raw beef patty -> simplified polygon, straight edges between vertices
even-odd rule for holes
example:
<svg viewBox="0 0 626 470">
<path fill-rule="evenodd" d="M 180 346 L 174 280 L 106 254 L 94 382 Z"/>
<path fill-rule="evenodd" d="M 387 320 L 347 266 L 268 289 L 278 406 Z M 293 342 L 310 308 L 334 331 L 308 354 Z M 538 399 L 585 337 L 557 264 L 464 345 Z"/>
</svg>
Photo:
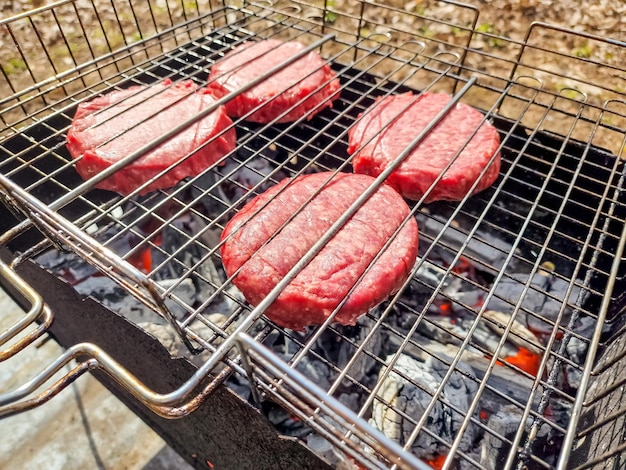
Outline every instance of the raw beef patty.
<svg viewBox="0 0 626 470">
<path fill-rule="evenodd" d="M 340 173 L 301 210 L 302 204 L 330 178 L 331 173 L 319 173 L 285 180 L 253 199 L 227 224 L 223 232 L 221 254 L 226 273 L 230 276 L 240 269 L 233 281 L 252 305 L 257 305 L 374 180 L 370 176 Z M 321 324 L 327 319 L 411 210 L 397 192 L 384 184 L 352 217 L 283 291 L 265 313 L 272 320 L 281 326 L 298 330 L 310 325 Z M 416 220 L 412 217 L 350 295 L 333 320 L 346 325 L 354 325 L 357 318 L 398 290 L 409 274 L 416 260 L 418 243 L 418 233 Z M 280 228 L 293 214 L 297 214 L 284 228 Z"/>
<path fill-rule="evenodd" d="M 322 103 L 318 109 L 308 116 L 309 119 L 322 109 L 331 105 L 333 100 L 338 97 L 339 81 L 329 66 L 317 53 L 312 51 L 231 100 L 225 106 L 230 117 L 241 117 L 256 108 L 262 107 L 244 119 L 259 123 L 278 122 L 292 122 L 302 117 L 308 112 Z M 242 87 L 303 50 L 305 46 L 297 42 L 284 42 L 276 40 L 264 40 L 259 42 L 247 42 L 227 53 L 223 59 L 212 66 L 210 74 L 210 87 L 215 95 L 221 97 Z M 287 111 L 285 115 L 279 118 L 282 113 Z"/>
<path fill-rule="evenodd" d="M 67 136 L 67 148 L 76 162 L 76 169 L 82 178 L 87 180 L 173 128 L 215 102 L 212 96 L 201 90 L 190 80 L 173 84 L 168 79 L 160 83 L 149 86 L 135 86 L 119 91 L 114 91 L 79 105 Z M 222 106 L 218 109 L 167 141 L 134 161 L 99 183 L 97 187 L 125 194 L 129 194 L 162 171 L 172 166 L 165 174 L 141 190 L 140 195 L 154 190 L 171 187 L 186 177 L 196 175 L 209 167 L 235 148 L 236 138 L 235 131 L 232 127 L 221 135 L 217 135 L 233 124 Z M 179 164 L 171 166 L 195 150 L 194 154 Z M 208 141 L 204 147 L 198 148 Z"/>
<path fill-rule="evenodd" d="M 489 122 L 482 122 L 484 117 L 480 112 L 466 104 L 458 103 L 421 142 L 389 177 L 387 181 L 405 197 L 414 200 L 419 200 L 460 150 L 462 150 L 424 202 L 439 200 L 461 200 L 468 192 L 484 168 L 490 166 L 476 187 L 474 193 L 484 190 L 494 182 L 498 175 L 500 167 L 500 157 L 499 153 L 489 166 L 490 160 L 499 147 L 500 141 L 497 131 Z M 417 96 L 410 93 L 379 98 L 376 102 L 349 131 L 349 154 L 356 153 L 353 162 L 354 172 L 375 176 L 379 175 L 441 111 L 451 99 L 450 95 L 427 93 Z"/>
</svg>

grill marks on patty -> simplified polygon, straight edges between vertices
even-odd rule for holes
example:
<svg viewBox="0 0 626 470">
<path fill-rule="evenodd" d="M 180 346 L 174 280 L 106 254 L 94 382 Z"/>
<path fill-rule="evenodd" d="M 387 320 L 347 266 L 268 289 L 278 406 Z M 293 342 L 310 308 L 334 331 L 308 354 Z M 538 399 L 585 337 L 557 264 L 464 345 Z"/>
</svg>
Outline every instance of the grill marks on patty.
<svg viewBox="0 0 626 470">
<path fill-rule="evenodd" d="M 76 170 L 86 181 L 123 158 L 166 133 L 174 126 L 189 119 L 203 109 L 214 104 L 216 99 L 238 89 L 303 50 L 305 46 L 298 42 L 264 41 L 243 43 L 211 68 L 211 77 L 216 79 L 201 90 L 191 80 L 174 83 L 168 79 L 150 86 L 135 86 L 111 92 L 79 105 L 67 135 L 67 148 L 76 162 Z M 162 144 L 148 152 L 95 186 L 128 195 L 163 171 L 167 172 L 141 190 L 140 194 L 170 187 L 187 177 L 201 173 L 235 148 L 235 131 L 228 116 L 242 116 L 253 109 L 258 108 L 248 119 L 259 122 L 289 122 L 309 114 L 308 118 L 328 106 L 338 97 L 339 81 L 326 62 L 316 52 L 310 52 L 227 103 Z M 193 156 L 178 164 L 181 159 L 193 152 Z"/>
<path fill-rule="evenodd" d="M 501 143 L 498 133 L 494 126 L 484 120 L 484 116 L 477 110 L 463 103 L 457 103 L 425 138 L 414 148 L 408 156 L 390 175 L 387 182 L 408 199 L 419 200 L 442 173 L 442 177 L 424 201 L 447 200 L 458 201 L 465 197 L 477 179 L 481 178 L 473 193 L 481 191 L 492 185 L 499 173 L 500 165 L 499 153 L 491 160 Z M 408 147 L 412 140 L 432 122 L 436 116 L 453 98 L 447 94 L 424 93 L 418 96 L 410 92 L 378 99 L 370 109 L 360 115 L 360 119 L 349 131 L 349 153 L 354 155 L 353 164 L 354 172 L 377 176 Z M 485 167 L 489 167 L 484 175 L 480 176 Z"/>
<path fill-rule="evenodd" d="M 370 176 L 339 173 L 327 186 L 322 186 L 331 173 L 317 173 L 281 182 L 256 198 L 243 208 L 226 226 L 222 235 L 223 244 L 221 250 L 223 264 L 229 277 L 239 270 L 233 281 L 252 305 L 257 305 L 374 180 Z M 281 326 L 296 329 L 323 323 L 332 313 L 410 212 L 404 200 L 390 187 L 383 185 L 334 236 L 282 292 L 265 313 L 271 319 Z M 418 240 L 416 220 L 411 217 L 385 251 L 355 288 L 334 318 L 338 323 L 353 325 L 359 317 L 397 291 L 408 276 L 416 260 Z M 301 204 L 321 188 L 321 192 L 302 208 Z M 279 229 L 295 212 L 295 217 L 283 228 Z M 256 210 L 268 203 L 255 215 Z"/>
<path fill-rule="evenodd" d="M 297 329 L 322 323 L 343 303 L 333 321 L 352 326 L 359 317 L 397 291 L 409 275 L 417 258 L 418 236 L 417 223 L 401 195 L 418 200 L 451 161 L 455 159 L 426 200 L 462 199 L 486 165 L 490 165 L 474 192 L 491 185 L 499 173 L 498 134 L 478 110 L 459 103 L 418 146 L 378 190 L 326 244 L 279 295 L 265 313 L 280 326 Z M 338 173 L 327 183 L 331 173 L 318 173 L 282 181 L 251 201 L 227 224 L 223 232 L 221 252 L 225 271 L 252 305 L 257 305 L 341 216 L 385 168 L 452 98 L 448 95 L 407 93 L 378 100 L 349 131 L 349 153 L 355 153 L 353 174 Z M 164 133 L 167 129 L 215 102 L 212 93 L 226 95 L 304 48 L 301 44 L 269 40 L 241 45 L 212 68 L 211 75 L 216 81 L 208 88 L 199 90 L 190 80 L 174 84 L 167 80 L 159 84 L 113 92 L 80 105 L 68 134 L 67 147 L 75 159 L 78 172 L 87 179 Z M 235 147 L 235 132 L 227 115 L 241 116 L 256 109 L 247 119 L 268 122 L 289 111 L 279 122 L 299 119 L 317 106 L 328 107 L 338 94 L 339 82 L 328 66 L 317 54 L 311 53 L 241 95 L 97 185 L 126 195 L 167 168 L 168 172 L 142 190 L 141 194 L 171 186 L 206 169 Z M 407 222 L 374 263 L 373 261 L 406 218 Z M 193 156 L 178 166 L 174 163 L 197 148 Z"/>
<path fill-rule="evenodd" d="M 226 105 L 227 113 L 233 117 L 244 117 L 249 121 L 261 123 L 276 122 L 291 122 L 301 118 L 311 111 L 307 118 L 311 118 L 321 110 L 332 105 L 332 101 L 338 98 L 339 81 L 327 62 L 312 51 L 230 100 Z M 217 97 L 222 97 L 243 87 L 304 50 L 306 46 L 297 42 L 284 42 L 277 40 L 269 39 L 257 42 L 247 42 L 238 46 L 228 53 L 211 68 L 209 87 Z M 250 116 L 245 115 L 256 109 Z"/>
<path fill-rule="evenodd" d="M 83 179 L 88 180 L 147 144 L 162 136 L 175 126 L 191 118 L 215 103 L 215 99 L 190 81 L 172 83 L 169 79 L 149 86 L 135 86 L 122 90 L 111 92 L 79 105 L 67 135 L 67 147 L 71 155 L 76 161 L 76 169 Z M 236 136 L 234 126 L 221 105 L 214 111 L 163 143 L 141 156 L 98 184 L 97 187 L 127 195 L 165 170 L 167 172 L 141 190 L 140 194 L 171 187 L 183 179 L 201 173 L 234 149 L 236 145 Z M 182 161 L 188 154 L 192 155 Z"/>
</svg>

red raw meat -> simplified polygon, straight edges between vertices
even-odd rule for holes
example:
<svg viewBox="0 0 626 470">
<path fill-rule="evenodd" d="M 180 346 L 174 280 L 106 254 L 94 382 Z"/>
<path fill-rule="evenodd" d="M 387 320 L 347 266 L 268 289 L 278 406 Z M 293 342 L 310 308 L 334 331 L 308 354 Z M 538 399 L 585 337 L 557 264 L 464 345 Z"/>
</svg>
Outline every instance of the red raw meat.
<svg viewBox="0 0 626 470">
<path fill-rule="evenodd" d="M 424 202 L 439 200 L 462 200 L 499 147 L 500 139 L 497 130 L 489 122 L 483 122 L 484 116 L 469 105 L 458 103 L 421 142 L 389 177 L 387 182 L 408 199 L 419 200 L 458 152 L 463 149 Z M 418 96 L 409 92 L 378 99 L 375 103 L 349 131 L 349 154 L 356 153 L 353 162 L 354 172 L 375 176 L 379 175 L 435 117 L 451 100 L 451 95 L 427 93 Z M 496 181 L 500 168 L 500 157 L 498 153 L 475 189 L 474 193 L 484 190 Z M 478 128 L 470 141 L 466 142 Z"/>
<path fill-rule="evenodd" d="M 285 180 L 258 196 L 245 206 L 226 226 L 221 237 L 224 242 L 221 249 L 223 265 L 229 277 L 240 269 L 233 281 L 252 305 L 257 305 L 374 180 L 370 176 L 340 173 L 301 210 L 302 204 L 323 185 L 332 173 L 318 173 Z M 323 323 L 330 315 L 401 223 L 410 213 L 410 209 L 400 195 L 389 186 L 383 185 L 352 217 L 283 291 L 264 314 L 282 327 L 298 329 Z M 418 232 L 416 220 L 412 217 L 350 295 L 333 320 L 346 325 L 353 325 L 359 317 L 397 291 L 408 276 L 416 260 L 418 244 Z M 279 229 L 294 213 L 298 213 L 284 228 Z M 269 203 L 255 215 L 256 210 Z"/>
<path fill-rule="evenodd" d="M 249 121 L 261 123 L 275 122 L 292 122 L 302 117 L 312 109 L 323 103 L 318 109 L 307 117 L 309 119 L 324 108 L 332 105 L 332 101 L 338 98 L 339 82 L 331 68 L 317 53 L 313 51 L 229 101 L 226 105 L 228 116 L 240 117 L 255 109 L 260 108 L 245 119 Z M 247 42 L 227 53 L 224 58 L 212 66 L 209 87 L 217 97 L 221 97 L 242 87 L 303 50 L 305 46 L 297 42 L 284 42 L 276 40 L 265 40 L 258 42 Z M 280 114 L 288 112 L 279 119 Z M 298 105 L 303 98 L 308 98 Z"/>
<path fill-rule="evenodd" d="M 169 79 L 160 83 L 148 86 L 134 86 L 127 89 L 112 92 L 79 105 L 67 135 L 67 148 L 76 162 L 76 169 L 82 178 L 87 180 L 146 144 L 154 140 L 215 102 L 214 97 L 197 87 L 191 80 L 173 84 Z M 235 148 L 236 134 L 231 121 L 223 107 L 219 108 L 172 138 L 126 166 L 98 184 L 98 188 L 129 194 L 164 170 L 169 168 L 168 172 L 141 190 L 140 194 L 173 186 L 184 178 L 201 173 Z M 183 157 L 197 149 L 194 155 L 177 164 Z M 229 127 L 222 135 L 216 136 Z"/>
</svg>

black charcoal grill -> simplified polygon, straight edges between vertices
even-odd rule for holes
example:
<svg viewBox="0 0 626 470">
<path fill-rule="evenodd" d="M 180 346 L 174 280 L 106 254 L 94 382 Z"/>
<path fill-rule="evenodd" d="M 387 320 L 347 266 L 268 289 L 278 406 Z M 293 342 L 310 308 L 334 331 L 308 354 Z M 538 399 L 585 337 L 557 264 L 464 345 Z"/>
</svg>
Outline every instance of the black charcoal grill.
<svg viewBox="0 0 626 470">
<path fill-rule="evenodd" d="M 534 22 L 522 36 L 484 23 L 477 8 L 451 1 L 402 2 L 192 1 L 63 0 L 1 21 L 0 177 L 3 285 L 28 311 L 23 321 L 2 333 L 0 358 L 19 364 L 20 352 L 47 334 L 67 348 L 65 353 L 24 386 L 0 396 L 0 416 L 10 416 L 42 404 L 90 370 L 197 468 L 481 468 L 623 468 L 625 460 L 624 358 L 626 353 L 623 313 L 625 224 L 624 165 L 626 118 L 626 43 L 581 32 Z M 456 203 L 410 204 L 420 227 L 420 258 L 402 291 L 362 317 L 354 328 L 328 323 L 301 333 L 279 328 L 262 315 L 280 291 L 280 284 L 258 307 L 249 306 L 221 270 L 218 245 L 221 228 L 247 200 L 286 177 L 317 171 L 351 171 L 346 131 L 377 97 L 411 90 L 445 92 L 480 109 L 501 133 L 502 170 L 493 187 Z M 167 190 L 124 197 L 94 187 L 109 171 L 83 183 L 65 147 L 65 137 L 78 103 L 108 91 L 170 79 L 206 83 L 209 66 L 242 41 L 264 38 L 301 41 L 330 61 L 341 81 L 341 96 L 331 109 L 291 124 L 253 124 L 236 119 L 237 149 L 218 165 Z M 310 259 L 330 236 L 330 232 L 307 254 Z M 168 138 L 189 123 L 174 123 Z M 136 151 L 122 165 L 142 155 Z"/>
</svg>

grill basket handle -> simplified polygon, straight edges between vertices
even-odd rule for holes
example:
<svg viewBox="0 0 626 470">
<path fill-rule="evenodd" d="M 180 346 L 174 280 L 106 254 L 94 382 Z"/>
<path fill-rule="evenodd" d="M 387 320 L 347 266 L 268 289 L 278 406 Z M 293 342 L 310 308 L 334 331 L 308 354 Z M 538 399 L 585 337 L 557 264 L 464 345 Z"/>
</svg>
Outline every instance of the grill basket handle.
<svg viewBox="0 0 626 470">
<path fill-rule="evenodd" d="M 24 384 L 11 391 L 0 393 L 0 419 L 30 410 L 47 402 L 86 372 L 100 368 L 142 403 L 161 417 L 170 418 L 177 418 L 185 416 L 197 409 L 207 396 L 231 374 L 231 369 L 227 367 L 199 392 L 191 394 L 208 375 L 206 370 L 199 371 L 180 388 L 167 394 L 159 394 L 148 388 L 124 367 L 97 345 L 90 343 L 80 343 L 71 347 Z M 6 281 L 6 285 L 11 287 L 28 302 L 30 308 L 20 320 L 0 332 L 0 362 L 13 358 L 46 334 L 54 319 L 54 314 L 38 292 L 16 273 L 13 267 L 0 260 L 0 276 Z M 71 369 L 59 378 L 59 372 L 68 366 Z M 30 332 L 22 334 L 31 325 L 36 326 Z"/>
<path fill-rule="evenodd" d="M 51 311 L 37 292 L 15 272 L 13 268 L 0 260 L 0 276 L 7 281 L 9 285 L 17 291 L 29 303 L 30 308 L 26 315 L 13 325 L 0 333 L 0 362 L 11 358 L 31 344 L 37 339 L 43 336 L 52 323 L 54 317 Z M 16 340 L 15 339 L 30 325 L 39 322 L 38 326 L 32 331 Z M 15 340 L 12 344 L 6 345 L 13 340 Z"/>
</svg>

